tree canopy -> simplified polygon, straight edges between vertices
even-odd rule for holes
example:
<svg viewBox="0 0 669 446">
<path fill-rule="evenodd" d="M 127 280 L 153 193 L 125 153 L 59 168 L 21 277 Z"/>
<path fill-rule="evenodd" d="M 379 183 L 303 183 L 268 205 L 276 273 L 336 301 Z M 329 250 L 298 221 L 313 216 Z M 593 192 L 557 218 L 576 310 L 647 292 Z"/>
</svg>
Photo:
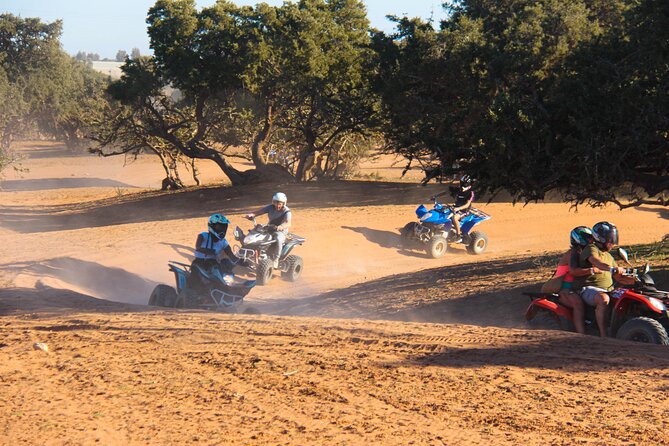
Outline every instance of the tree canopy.
<svg viewBox="0 0 669 446">
<path fill-rule="evenodd" d="M 338 160 L 350 146 L 372 135 L 372 123 L 379 108 L 377 98 L 371 89 L 374 55 L 369 44 L 368 23 L 363 3 L 356 0 L 305 0 L 276 7 L 263 4 L 239 7 L 231 2 L 220 0 L 213 6 L 197 10 L 194 0 L 160 0 L 149 10 L 147 22 L 154 55 L 140 64 L 128 62 L 123 67 L 123 77 L 110 87 L 110 94 L 128 108 L 135 120 L 125 122 L 145 137 L 157 137 L 177 154 L 196 159 L 209 159 L 217 163 L 234 184 L 257 180 L 269 174 L 301 180 L 330 174 L 338 168 Z M 227 160 L 234 155 L 248 157 L 258 170 L 252 172 L 239 172 Z M 128 130 L 119 124 L 99 149 L 123 143 Z M 126 140 L 126 147 L 135 146 L 134 140 Z M 168 88 L 175 88 L 179 94 L 168 94 Z M 240 146 L 244 148 L 241 154 L 231 149 Z"/>
<path fill-rule="evenodd" d="M 104 155 L 155 152 L 163 163 L 166 187 L 182 187 L 178 166 L 187 166 L 196 178 L 194 159 L 214 161 L 234 184 L 274 179 L 299 181 L 340 176 L 348 160 L 355 160 L 363 148 L 383 138 L 386 147 L 425 171 L 425 182 L 465 171 L 474 177 L 481 193 L 508 190 L 517 201 L 541 200 L 551 190 L 561 191 L 566 201 L 595 204 L 613 202 L 622 207 L 650 203 L 667 204 L 669 157 L 669 2 L 658 0 L 459 0 L 448 3 L 448 15 L 438 28 L 419 19 L 396 18 L 396 31 L 388 34 L 371 29 L 361 0 L 303 0 L 274 5 L 239 6 L 224 0 L 198 10 L 195 0 L 157 0 L 146 17 L 153 56 L 116 54 L 125 61 L 122 77 L 102 92 L 108 80 L 62 52 L 59 41 L 61 24 L 0 14 L 0 170 L 13 160 L 7 150 L 12 140 L 36 128 L 75 144 L 85 131 L 98 143 L 93 151 Z M 253 162 L 255 169 L 244 171 L 233 166 L 235 157 Z"/>
<path fill-rule="evenodd" d="M 70 145 L 76 145 L 82 136 L 85 117 L 103 100 L 103 89 L 106 83 L 103 76 L 64 53 L 60 46 L 61 22 L 43 23 L 37 18 L 23 18 L 3 13 L 0 17 L 0 171 L 17 160 L 9 151 L 12 141 L 35 130 L 65 140 Z"/>
<path fill-rule="evenodd" d="M 666 203 L 668 155 L 667 144 L 668 91 L 667 86 L 667 31 L 669 5 L 662 1 L 546 0 L 464 0 L 453 3 L 449 17 L 438 31 L 417 20 L 398 19 L 398 32 L 392 35 L 376 34 L 374 41 L 382 60 L 378 88 L 383 96 L 387 119 L 384 131 L 396 151 L 425 166 L 428 180 L 464 170 L 476 177 L 481 191 L 509 190 L 517 201 L 541 200 L 549 190 L 562 190 L 567 201 L 597 204 L 613 201 L 622 206 L 651 202 Z"/>
</svg>

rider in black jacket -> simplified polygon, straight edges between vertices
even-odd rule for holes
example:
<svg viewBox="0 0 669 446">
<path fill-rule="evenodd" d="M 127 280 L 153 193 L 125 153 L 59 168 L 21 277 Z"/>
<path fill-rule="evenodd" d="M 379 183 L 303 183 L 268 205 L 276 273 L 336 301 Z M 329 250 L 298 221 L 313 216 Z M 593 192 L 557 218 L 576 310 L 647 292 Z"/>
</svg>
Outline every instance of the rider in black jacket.
<svg viewBox="0 0 669 446">
<path fill-rule="evenodd" d="M 461 241 L 460 219 L 470 210 L 474 199 L 474 193 L 472 189 L 472 178 L 468 175 L 463 175 L 460 179 L 459 189 L 450 192 L 454 193 L 455 201 L 452 210 L 451 218 L 458 237 L 457 241 Z M 450 191 L 445 191 L 431 197 L 432 201 Z"/>
</svg>

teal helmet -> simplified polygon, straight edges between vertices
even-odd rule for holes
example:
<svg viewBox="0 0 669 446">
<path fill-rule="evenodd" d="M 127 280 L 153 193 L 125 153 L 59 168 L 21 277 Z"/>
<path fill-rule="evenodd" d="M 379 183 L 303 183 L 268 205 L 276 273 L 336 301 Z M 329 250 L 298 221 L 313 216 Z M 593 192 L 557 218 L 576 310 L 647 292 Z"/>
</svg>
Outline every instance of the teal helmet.
<svg viewBox="0 0 669 446">
<path fill-rule="evenodd" d="M 209 232 L 217 238 L 222 239 L 226 236 L 227 229 L 230 222 L 226 217 L 221 214 L 217 213 L 212 215 L 209 219 L 208 224 Z"/>
<path fill-rule="evenodd" d="M 570 243 L 572 247 L 576 247 L 585 248 L 589 243 L 593 241 L 593 233 L 591 229 L 585 226 L 578 226 L 571 231 L 570 236 Z"/>
</svg>

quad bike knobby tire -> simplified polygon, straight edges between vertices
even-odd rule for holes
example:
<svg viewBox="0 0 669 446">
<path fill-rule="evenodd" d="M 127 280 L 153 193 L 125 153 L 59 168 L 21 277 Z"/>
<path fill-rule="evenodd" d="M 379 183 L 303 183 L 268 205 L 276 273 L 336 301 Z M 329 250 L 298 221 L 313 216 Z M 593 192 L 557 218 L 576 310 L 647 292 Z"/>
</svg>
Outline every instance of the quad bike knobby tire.
<svg viewBox="0 0 669 446">
<path fill-rule="evenodd" d="M 178 294 L 174 302 L 174 308 L 193 308 L 193 301 L 196 296 L 194 292 L 184 287 Z"/>
<path fill-rule="evenodd" d="M 488 243 L 488 239 L 487 235 L 483 232 L 479 231 L 474 231 L 469 234 L 471 242 L 467 246 L 467 251 L 472 254 L 476 255 L 480 255 L 486 250 Z"/>
<path fill-rule="evenodd" d="M 256 281 L 258 285 L 265 285 L 271 280 L 273 273 L 273 261 L 270 259 L 261 259 L 256 268 Z"/>
<path fill-rule="evenodd" d="M 626 321 L 617 332 L 616 338 L 624 340 L 654 344 L 665 345 L 669 345 L 669 338 L 666 330 L 659 322 L 653 319 L 645 317 L 638 317 Z"/>
<path fill-rule="evenodd" d="M 412 236 L 415 232 L 415 227 L 419 224 L 415 222 L 408 222 L 400 231 L 401 242 L 404 247 L 412 247 L 416 243 Z"/>
<path fill-rule="evenodd" d="M 282 277 L 291 282 L 296 281 L 300 276 L 303 269 L 303 261 L 301 257 L 296 255 L 290 255 L 286 257 L 285 261 L 287 265 L 287 271 L 282 272 Z"/>
<path fill-rule="evenodd" d="M 154 306 L 167 307 L 172 307 L 177 298 L 177 294 L 176 290 L 172 287 L 164 284 L 160 284 L 155 287 L 150 296 L 149 300 L 148 305 Z"/>
<path fill-rule="evenodd" d="M 448 244 L 447 239 L 441 236 L 435 236 L 427 243 L 426 250 L 427 254 L 433 258 L 439 258 L 443 256 L 447 252 L 448 248 Z"/>
<path fill-rule="evenodd" d="M 548 330 L 558 330 L 575 331 L 572 323 L 567 319 L 545 310 L 539 310 L 535 316 L 535 317 L 527 321 L 527 327 L 531 329 Z"/>
</svg>

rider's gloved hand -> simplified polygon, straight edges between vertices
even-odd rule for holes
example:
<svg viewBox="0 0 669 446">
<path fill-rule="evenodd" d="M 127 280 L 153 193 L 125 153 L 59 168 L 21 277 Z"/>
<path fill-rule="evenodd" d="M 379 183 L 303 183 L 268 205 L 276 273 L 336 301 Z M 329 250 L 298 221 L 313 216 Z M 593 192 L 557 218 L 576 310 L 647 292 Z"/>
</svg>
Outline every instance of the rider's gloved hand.
<svg viewBox="0 0 669 446">
<path fill-rule="evenodd" d="M 268 224 L 267 227 L 268 230 L 272 232 L 276 232 L 277 230 L 277 226 L 272 224 Z"/>
<path fill-rule="evenodd" d="M 436 196 L 434 195 L 430 197 L 430 200 L 434 201 L 435 199 L 436 201 Z"/>
</svg>

